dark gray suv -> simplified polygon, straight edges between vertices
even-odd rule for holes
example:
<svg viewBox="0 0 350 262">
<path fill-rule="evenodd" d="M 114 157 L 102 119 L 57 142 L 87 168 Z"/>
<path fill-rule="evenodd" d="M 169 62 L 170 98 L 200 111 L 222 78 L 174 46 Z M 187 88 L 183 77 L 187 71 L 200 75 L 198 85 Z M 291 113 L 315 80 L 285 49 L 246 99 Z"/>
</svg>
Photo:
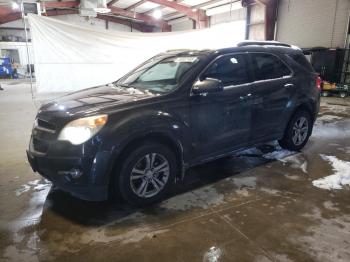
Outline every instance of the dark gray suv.
<svg viewBox="0 0 350 262">
<path fill-rule="evenodd" d="M 182 180 L 186 169 L 199 164 L 229 155 L 236 150 L 277 139 L 282 147 L 291 150 L 299 150 L 303 148 L 312 132 L 313 125 L 319 109 L 319 100 L 320 94 L 318 77 L 300 49 L 276 42 L 243 42 L 236 47 L 216 50 L 186 50 L 168 52 L 157 55 L 112 84 L 88 89 L 65 96 L 42 106 L 37 114 L 27 154 L 33 170 L 38 172 L 58 187 L 80 198 L 88 200 L 104 200 L 111 196 L 120 197 L 133 204 L 140 205 L 150 204 L 163 198 L 167 193 L 173 184 Z"/>
</svg>

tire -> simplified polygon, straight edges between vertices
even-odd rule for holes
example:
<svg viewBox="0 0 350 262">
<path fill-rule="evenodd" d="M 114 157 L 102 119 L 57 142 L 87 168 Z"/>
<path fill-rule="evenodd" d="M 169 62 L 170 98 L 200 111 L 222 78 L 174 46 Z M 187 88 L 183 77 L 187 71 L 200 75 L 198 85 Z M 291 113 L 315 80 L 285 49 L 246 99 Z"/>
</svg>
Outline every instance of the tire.
<svg viewBox="0 0 350 262">
<path fill-rule="evenodd" d="M 122 161 L 123 164 L 116 175 L 118 176 L 114 183 L 115 188 L 123 199 L 131 205 L 140 206 L 146 206 L 161 201 L 169 192 L 174 184 L 178 168 L 175 154 L 167 147 L 161 144 L 154 143 L 141 144 L 138 148 L 131 150 Z M 160 167 L 160 172 L 156 169 Z"/>
<path fill-rule="evenodd" d="M 339 98 L 345 98 L 347 95 L 348 94 L 344 92 L 340 92 L 339 96 L 341 97 Z"/>
<path fill-rule="evenodd" d="M 292 117 L 289 122 L 285 131 L 284 137 L 278 141 L 282 148 L 294 151 L 300 151 L 305 145 L 307 143 L 312 131 L 312 124 L 311 116 L 309 112 L 304 110 L 298 110 Z M 305 129 L 306 126 L 306 131 Z"/>
</svg>

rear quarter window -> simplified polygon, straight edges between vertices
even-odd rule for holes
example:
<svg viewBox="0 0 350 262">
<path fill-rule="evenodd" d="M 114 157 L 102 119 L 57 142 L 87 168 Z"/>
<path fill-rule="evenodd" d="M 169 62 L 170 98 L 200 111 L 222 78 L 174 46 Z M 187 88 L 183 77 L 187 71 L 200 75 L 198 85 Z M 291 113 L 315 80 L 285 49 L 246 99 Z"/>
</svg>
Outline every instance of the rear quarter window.
<svg viewBox="0 0 350 262">
<path fill-rule="evenodd" d="M 289 56 L 291 58 L 304 69 L 310 72 L 314 72 L 314 69 L 309 62 L 306 57 L 302 54 L 287 54 L 287 56 Z"/>
<path fill-rule="evenodd" d="M 254 71 L 255 81 L 276 79 L 290 76 L 292 73 L 290 69 L 277 57 L 273 55 L 266 53 L 251 53 Z"/>
</svg>

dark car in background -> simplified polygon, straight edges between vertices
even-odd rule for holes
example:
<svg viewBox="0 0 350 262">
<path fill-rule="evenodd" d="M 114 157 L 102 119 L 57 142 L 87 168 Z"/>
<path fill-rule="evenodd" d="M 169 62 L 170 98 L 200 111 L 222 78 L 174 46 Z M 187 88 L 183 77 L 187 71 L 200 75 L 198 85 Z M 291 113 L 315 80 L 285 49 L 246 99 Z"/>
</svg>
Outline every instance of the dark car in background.
<svg viewBox="0 0 350 262">
<path fill-rule="evenodd" d="M 42 106 L 38 112 L 33 129 L 27 154 L 32 168 L 59 188 L 85 200 L 100 201 L 112 196 L 124 199 L 131 204 L 142 205 L 153 203 L 164 198 L 173 184 L 182 180 L 186 169 L 199 164 L 229 155 L 237 150 L 277 139 L 281 147 L 296 151 L 303 148 L 312 132 L 313 125 L 319 109 L 319 86 L 317 86 L 317 76 L 300 49 L 276 42 L 242 42 L 236 47 L 223 49 L 198 51 L 192 50 L 171 51 L 157 55 L 112 84 L 88 89 L 70 94 Z"/>
</svg>

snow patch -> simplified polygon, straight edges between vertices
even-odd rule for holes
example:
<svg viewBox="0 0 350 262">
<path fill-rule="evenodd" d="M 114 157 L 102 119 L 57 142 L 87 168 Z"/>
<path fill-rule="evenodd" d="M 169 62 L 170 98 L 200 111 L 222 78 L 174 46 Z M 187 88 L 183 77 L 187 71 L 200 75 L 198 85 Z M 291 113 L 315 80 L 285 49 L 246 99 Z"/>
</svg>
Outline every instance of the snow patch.
<svg viewBox="0 0 350 262">
<path fill-rule="evenodd" d="M 262 156 L 266 159 L 275 160 L 280 160 L 287 157 L 288 156 L 295 154 L 295 152 L 290 150 L 282 149 L 281 150 L 280 148 L 275 151 L 265 154 Z"/>
<path fill-rule="evenodd" d="M 285 163 L 289 163 L 292 168 L 299 168 L 303 171 L 302 172 L 306 174 L 307 172 L 307 162 L 304 157 L 300 154 L 295 155 L 288 156 L 285 158 L 278 161 L 280 161 Z"/>
<path fill-rule="evenodd" d="M 332 167 L 335 172 L 334 174 L 323 178 L 312 181 L 313 185 L 320 188 L 325 189 L 331 190 L 332 189 L 341 189 L 344 187 L 342 186 L 350 185 L 350 162 L 341 160 L 334 156 L 329 156 L 323 155 L 321 154 L 322 159 L 323 159 L 331 163 Z"/>
<path fill-rule="evenodd" d="M 273 142 L 269 144 L 274 147 L 275 147 L 275 150 L 271 152 L 267 153 L 264 154 L 260 149 L 254 147 L 237 152 L 235 155 L 257 155 L 269 160 L 277 160 L 282 162 L 283 163 L 287 163 L 293 168 L 299 168 L 301 169 L 303 173 L 307 173 L 307 162 L 303 156 L 302 154 L 297 154 L 295 153 L 297 152 L 284 149 L 281 148 L 276 141 Z"/>
<path fill-rule="evenodd" d="M 138 89 L 131 87 L 125 88 L 118 86 L 117 86 L 113 84 L 108 84 L 108 86 L 119 92 L 127 92 L 128 94 L 135 95 L 140 95 L 144 94 L 151 95 L 155 95 L 148 90 L 145 90 L 144 92 Z"/>
<path fill-rule="evenodd" d="M 21 195 L 26 192 L 28 192 L 31 188 L 29 185 L 25 184 L 23 185 L 18 189 L 15 191 L 15 193 L 17 197 Z"/>
<path fill-rule="evenodd" d="M 261 155 L 263 154 L 260 149 L 259 149 L 255 147 L 251 147 L 253 148 L 249 148 L 235 152 L 234 155 L 234 156 L 249 155 Z"/>
</svg>

